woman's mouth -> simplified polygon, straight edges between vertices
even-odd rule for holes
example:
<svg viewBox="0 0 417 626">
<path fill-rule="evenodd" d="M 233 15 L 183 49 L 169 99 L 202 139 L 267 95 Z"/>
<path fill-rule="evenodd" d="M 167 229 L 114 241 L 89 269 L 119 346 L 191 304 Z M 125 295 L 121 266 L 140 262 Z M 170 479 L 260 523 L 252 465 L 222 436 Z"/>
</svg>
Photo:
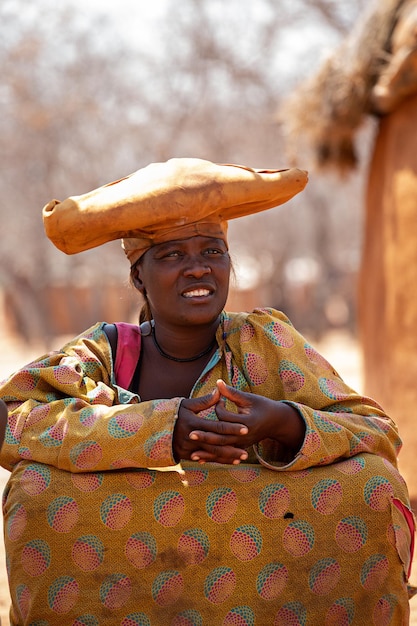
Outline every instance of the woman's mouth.
<svg viewBox="0 0 417 626">
<path fill-rule="evenodd" d="M 187 291 L 182 294 L 185 298 L 203 297 L 207 297 L 211 294 L 210 290 L 206 289 L 195 289 L 193 290 Z"/>
</svg>

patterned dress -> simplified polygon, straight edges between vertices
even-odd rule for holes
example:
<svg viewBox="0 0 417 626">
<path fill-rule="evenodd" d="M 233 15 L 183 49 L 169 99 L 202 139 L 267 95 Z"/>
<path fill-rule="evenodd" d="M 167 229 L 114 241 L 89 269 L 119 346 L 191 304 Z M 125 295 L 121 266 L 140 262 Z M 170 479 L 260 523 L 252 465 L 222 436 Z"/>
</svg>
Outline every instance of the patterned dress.
<svg viewBox="0 0 417 626">
<path fill-rule="evenodd" d="M 273 440 L 265 440 L 251 450 L 248 461 L 238 466 L 184 462 L 176 467 L 172 452 L 172 436 L 181 397 L 143 402 L 127 388 L 141 344 L 137 327 L 120 326 L 116 362 L 131 365 L 128 377 L 117 369 L 101 322 L 62 348 L 24 367 L 2 384 L 0 395 L 9 405 L 9 420 L 0 461 L 11 473 L 3 498 L 4 531 L 11 598 L 10 624 L 93 626 L 332 626 L 407 625 L 409 621 L 408 581 L 414 533 L 414 519 L 409 507 L 407 489 L 395 463 L 401 443 L 394 423 L 373 400 L 356 395 L 281 313 L 271 309 L 257 309 L 250 313 L 223 313 L 217 335 L 218 349 L 194 386 L 193 397 L 211 392 L 218 377 L 239 389 L 289 403 L 299 411 L 307 428 L 301 450 L 287 466 L 279 462 Z M 206 411 L 201 417 L 216 420 L 214 411 Z"/>
</svg>

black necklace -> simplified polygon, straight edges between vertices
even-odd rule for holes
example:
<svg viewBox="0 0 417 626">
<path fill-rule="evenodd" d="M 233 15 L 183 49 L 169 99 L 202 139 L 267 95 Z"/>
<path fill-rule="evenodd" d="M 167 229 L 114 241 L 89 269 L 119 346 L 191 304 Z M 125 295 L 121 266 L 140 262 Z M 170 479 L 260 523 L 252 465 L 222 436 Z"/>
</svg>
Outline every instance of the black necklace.
<svg viewBox="0 0 417 626">
<path fill-rule="evenodd" d="M 216 338 L 214 338 L 211 344 L 205 350 L 198 354 L 192 357 L 186 358 L 181 358 L 175 357 L 167 353 L 162 349 L 157 340 L 155 333 L 154 324 L 152 324 L 152 328 L 151 332 L 154 344 L 158 351 L 161 356 L 165 358 L 179 363 L 190 362 L 195 361 L 210 353 L 213 349 L 216 344 Z"/>
</svg>

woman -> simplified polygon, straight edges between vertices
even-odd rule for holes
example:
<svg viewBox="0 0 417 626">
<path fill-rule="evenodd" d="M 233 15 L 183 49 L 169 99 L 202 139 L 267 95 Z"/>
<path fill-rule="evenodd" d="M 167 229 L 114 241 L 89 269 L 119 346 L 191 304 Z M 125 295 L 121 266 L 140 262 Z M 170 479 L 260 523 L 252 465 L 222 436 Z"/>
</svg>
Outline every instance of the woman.
<svg viewBox="0 0 417 626">
<path fill-rule="evenodd" d="M 405 486 L 395 464 L 400 442 L 395 425 L 374 401 L 358 396 L 277 310 L 259 308 L 250 313 L 225 313 L 230 267 L 226 232 L 228 219 L 278 205 L 302 189 L 307 175 L 298 171 L 259 171 L 189 159 L 179 159 L 146 167 L 133 176 L 80 197 L 50 203 L 44 210 L 45 231 L 59 248 L 71 254 L 122 236 L 133 283 L 145 299 L 139 325 L 98 323 L 62 348 L 28 365 L 5 381 L 0 391 L 9 408 L 8 428 L 0 460 L 12 472 L 4 497 L 5 537 L 12 604 L 11 624 L 143 625 L 322 624 L 408 624 L 409 615 L 407 581 L 410 566 L 414 523 Z"/>
</svg>

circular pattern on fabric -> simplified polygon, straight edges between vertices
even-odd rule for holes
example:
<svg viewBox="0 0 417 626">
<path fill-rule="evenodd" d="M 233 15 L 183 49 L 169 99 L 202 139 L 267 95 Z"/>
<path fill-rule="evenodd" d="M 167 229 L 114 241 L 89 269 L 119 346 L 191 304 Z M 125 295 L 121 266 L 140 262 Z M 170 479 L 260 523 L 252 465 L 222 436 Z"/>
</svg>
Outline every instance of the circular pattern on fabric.
<svg viewBox="0 0 417 626">
<path fill-rule="evenodd" d="M 236 512 L 238 503 L 237 496 L 233 489 L 226 487 L 220 487 L 213 490 L 206 499 L 206 511 L 209 518 L 216 523 L 226 523 L 233 517 Z"/>
<path fill-rule="evenodd" d="M 229 474 L 240 483 L 247 483 L 252 482 L 260 476 L 261 472 L 261 468 L 253 468 L 242 466 L 237 466 L 239 467 L 229 469 Z"/>
<path fill-rule="evenodd" d="M 332 433 L 338 432 L 342 430 L 342 426 L 332 421 L 327 417 L 318 411 L 313 411 L 313 419 L 316 426 L 321 432 Z"/>
<path fill-rule="evenodd" d="M 186 610 L 180 613 L 175 616 L 169 626 L 203 626 L 203 619 L 201 615 L 198 611 L 192 609 Z"/>
<path fill-rule="evenodd" d="M 335 536 L 336 542 L 341 549 L 347 552 L 353 553 L 358 551 L 366 543 L 368 536 L 368 529 L 366 524 L 363 519 L 357 516 L 348 516 L 339 521 L 336 527 Z"/>
<path fill-rule="evenodd" d="M 103 417 L 106 410 L 108 410 L 108 407 L 93 406 L 89 406 L 83 408 L 79 413 L 79 420 L 82 425 L 86 427 L 91 427 L 99 420 Z"/>
<path fill-rule="evenodd" d="M 156 471 L 140 469 L 136 469 L 138 470 L 133 470 L 123 473 L 127 481 L 133 488 L 138 490 L 146 488 L 150 486 L 155 482 L 156 476 Z"/>
<path fill-rule="evenodd" d="M 280 378 L 282 382 L 285 393 L 294 393 L 301 389 L 304 385 L 305 381 L 305 377 L 303 372 L 296 364 L 291 361 L 287 360 L 282 360 L 279 365 L 278 372 Z"/>
<path fill-rule="evenodd" d="M 320 389 L 325 396 L 333 400 L 342 400 L 347 399 L 349 395 L 346 391 L 344 384 L 341 380 L 337 379 L 330 379 L 323 377 L 318 380 L 318 382 Z"/>
<path fill-rule="evenodd" d="M 314 546 L 315 538 L 315 534 L 313 526 L 308 522 L 301 520 L 296 520 L 289 523 L 283 534 L 283 547 L 293 556 L 298 557 L 306 555 Z"/>
<path fill-rule="evenodd" d="M 390 482 L 384 476 L 374 476 L 367 481 L 364 487 L 364 497 L 365 501 L 371 509 L 379 511 L 386 510 L 390 505 L 391 499 L 394 495 L 394 491 Z"/>
<path fill-rule="evenodd" d="M 84 571 L 92 571 L 98 568 L 101 564 L 103 562 L 105 549 L 103 542 L 98 536 L 90 534 L 78 537 L 74 543 L 73 543 L 71 555 L 74 562 L 78 567 Z"/>
<path fill-rule="evenodd" d="M 168 570 L 160 573 L 154 580 L 152 586 L 152 596 L 155 602 L 160 606 L 169 606 L 175 603 L 179 599 L 183 592 L 184 588 L 184 582 L 180 573 L 175 570 Z"/>
<path fill-rule="evenodd" d="M 387 538 L 393 547 L 397 550 L 399 554 L 409 554 L 409 530 L 407 527 L 407 533 L 404 527 L 397 524 L 389 524 L 387 528 Z"/>
<path fill-rule="evenodd" d="M 56 447 L 61 445 L 64 438 L 68 430 L 68 424 L 67 419 L 61 418 L 52 426 L 48 428 L 39 435 L 39 441 L 46 447 Z"/>
<path fill-rule="evenodd" d="M 226 615 L 223 622 L 223 626 L 255 626 L 255 615 L 253 610 L 248 606 L 238 606 L 232 608 Z"/>
<path fill-rule="evenodd" d="M 208 470 L 196 469 L 187 468 L 185 471 L 186 475 L 186 479 L 189 486 L 195 486 L 203 484 L 207 480 L 208 474 Z"/>
<path fill-rule="evenodd" d="M 27 466 L 23 472 L 20 480 L 20 484 L 23 490 L 29 495 L 34 496 L 39 495 L 49 487 L 51 479 L 51 475 L 50 470 L 47 465 L 32 464 Z"/>
<path fill-rule="evenodd" d="M 17 415 L 9 413 L 5 431 L 5 440 L 7 444 L 14 445 L 19 445 L 19 440 L 20 440 L 23 428 L 23 421 L 18 422 Z M 9 407 L 9 412 L 13 408 Z M 20 445 L 19 448 L 23 448 Z"/>
<path fill-rule="evenodd" d="M 332 368 L 327 360 L 314 348 L 310 344 L 306 343 L 304 346 L 304 350 L 307 357 L 312 363 L 321 367 L 325 369 L 332 370 Z"/>
<path fill-rule="evenodd" d="M 179 522 L 183 515 L 185 510 L 185 504 L 184 497 L 179 492 L 171 490 L 160 493 L 154 501 L 153 510 L 155 519 L 163 526 L 168 527 L 173 527 Z"/>
<path fill-rule="evenodd" d="M 267 379 L 269 374 L 267 365 L 263 357 L 257 354 L 253 353 L 245 353 L 243 367 L 249 382 L 254 386 L 263 384 Z"/>
<path fill-rule="evenodd" d="M 101 446 L 96 441 L 84 441 L 75 445 L 70 452 L 70 460 L 78 469 L 92 469 L 101 459 L 103 455 Z"/>
<path fill-rule="evenodd" d="M 51 404 L 40 404 L 32 409 L 27 417 L 25 422 L 25 426 L 33 425 L 41 421 L 46 417 L 47 417 L 51 409 Z"/>
<path fill-rule="evenodd" d="M 177 549 L 179 554 L 183 558 L 187 565 L 194 565 L 201 564 L 206 559 L 210 546 L 209 538 L 205 531 L 200 528 L 188 529 L 179 537 Z"/>
<path fill-rule="evenodd" d="M 76 488 L 83 492 L 92 492 L 98 489 L 103 484 L 104 476 L 102 473 L 71 473 L 71 479 L 73 483 Z"/>
<path fill-rule="evenodd" d="M 79 585 L 75 578 L 68 576 L 61 576 L 52 583 L 48 589 L 47 595 L 49 608 L 55 612 L 61 614 L 69 612 L 75 605 L 79 596 Z"/>
<path fill-rule="evenodd" d="M 290 502 L 290 495 L 288 490 L 285 485 L 277 483 L 273 484 L 270 484 L 264 487 L 259 495 L 258 504 L 260 510 L 264 516 L 270 519 L 274 519 L 281 518 L 287 510 Z"/>
<path fill-rule="evenodd" d="M 244 389 L 247 384 L 247 382 L 244 375 L 243 374 L 236 366 L 232 365 L 232 371 L 230 379 L 231 381 L 231 386 L 232 386 L 236 389 L 240 390 Z M 226 361 L 228 360 L 226 354 Z"/>
<path fill-rule="evenodd" d="M 240 341 L 244 343 L 250 341 L 255 335 L 255 331 L 252 325 L 246 322 L 247 323 L 242 324 L 241 328 L 240 329 Z"/>
<path fill-rule="evenodd" d="M 350 598 L 340 598 L 331 605 L 326 614 L 325 621 L 325 626 L 350 626 L 353 622 L 355 611 L 355 602 Z"/>
<path fill-rule="evenodd" d="M 401 485 L 406 486 L 406 482 L 404 478 L 402 476 L 397 468 L 392 465 L 386 458 L 382 459 L 384 464 L 389 471 L 398 481 Z"/>
<path fill-rule="evenodd" d="M 24 531 L 27 523 L 27 513 L 25 507 L 21 504 L 17 503 L 13 508 L 11 512 L 7 521 L 6 530 L 8 538 L 12 541 L 18 540 Z"/>
<path fill-rule="evenodd" d="M 305 435 L 303 447 L 303 455 L 310 456 L 319 450 L 321 446 L 321 439 L 319 434 L 315 431 L 307 431 Z"/>
<path fill-rule="evenodd" d="M 133 513 L 133 507 L 131 501 L 125 494 L 115 493 L 107 497 L 102 503 L 100 507 L 100 513 L 101 519 L 105 526 L 112 530 L 119 530 L 128 524 L 132 517 Z"/>
<path fill-rule="evenodd" d="M 14 377 L 13 382 L 14 386 L 21 391 L 25 392 L 29 392 L 33 391 L 36 387 L 39 381 L 40 375 L 40 369 L 34 368 L 29 369 L 23 369 Z"/>
<path fill-rule="evenodd" d="M 272 322 L 265 325 L 264 329 L 266 335 L 273 344 L 280 347 L 287 348 L 291 348 L 294 344 L 294 338 L 292 333 L 289 327 L 283 324 L 276 322 Z"/>
<path fill-rule="evenodd" d="M 50 502 L 47 509 L 47 520 L 50 527 L 57 532 L 62 533 L 69 532 L 77 522 L 79 518 L 79 510 L 77 502 L 71 496 L 59 496 Z"/>
<path fill-rule="evenodd" d="M 254 525 L 242 525 L 233 532 L 230 539 L 230 547 L 231 551 L 236 558 L 242 561 L 249 561 L 255 558 L 261 552 L 263 540 L 262 539 L 262 535 L 258 528 Z"/>
<path fill-rule="evenodd" d="M 23 548 L 21 558 L 22 566 L 26 573 L 34 577 L 43 574 L 49 566 L 51 561 L 51 551 L 47 542 L 40 539 L 36 539 L 25 544 Z"/>
<path fill-rule="evenodd" d="M 144 422 L 144 416 L 140 414 L 131 412 L 126 412 L 113 416 L 108 423 L 108 431 L 111 436 L 117 439 L 126 438 L 133 436 L 140 430 Z"/>
<path fill-rule="evenodd" d="M 309 575 L 309 585 L 312 592 L 318 595 L 325 595 L 332 591 L 335 588 L 339 581 L 341 573 L 341 568 L 338 562 L 332 558 L 325 558 L 316 562 L 314 566 L 311 569 Z"/>
<path fill-rule="evenodd" d="M 305 606 L 301 602 L 297 601 L 293 601 L 286 604 L 282 606 L 275 616 L 273 626 L 306 626 L 307 612 Z"/>
<path fill-rule="evenodd" d="M 365 465 L 365 459 L 359 456 L 358 457 L 349 459 L 336 463 L 333 467 L 342 473 L 346 475 L 354 475 L 358 473 L 364 469 Z"/>
<path fill-rule="evenodd" d="M 164 459 L 167 455 L 167 451 L 171 451 L 171 433 L 167 431 L 162 431 L 162 432 L 154 434 L 150 437 L 144 442 L 144 450 L 149 459 L 154 460 Z"/>
<path fill-rule="evenodd" d="M 382 584 L 388 575 L 389 571 L 389 563 L 387 557 L 382 554 L 374 554 L 366 560 L 361 570 L 360 579 L 362 586 L 367 590 L 371 591 L 382 585 Z"/>
<path fill-rule="evenodd" d="M 350 441 L 350 453 L 353 455 L 358 454 L 362 452 L 367 452 L 375 446 L 375 439 L 373 435 L 366 431 L 356 432 L 354 437 Z"/>
<path fill-rule="evenodd" d="M 380 598 L 376 604 L 374 608 L 373 615 L 373 624 L 376 626 L 389 626 L 391 622 L 395 608 L 398 602 L 396 596 L 393 594 L 387 594 Z"/>
<path fill-rule="evenodd" d="M 61 360 L 61 364 L 52 368 L 54 377 L 60 384 L 65 385 L 70 385 L 79 381 L 82 375 L 81 372 L 81 368 L 77 363 L 76 367 L 78 367 L 80 371 L 78 371 L 72 366 L 64 364 Z M 76 363 L 75 359 L 72 360 Z"/>
<path fill-rule="evenodd" d="M 206 578 L 204 584 L 204 594 L 207 600 L 214 604 L 220 604 L 227 600 L 233 593 L 236 585 L 236 576 L 234 571 L 230 567 L 222 566 L 212 570 Z"/>
<path fill-rule="evenodd" d="M 131 535 L 128 539 L 125 546 L 125 554 L 128 561 L 135 567 L 139 569 L 143 569 L 153 563 L 157 554 L 157 543 L 155 537 L 150 533 L 146 531 L 142 531 Z"/>
<path fill-rule="evenodd" d="M 120 626 L 151 626 L 151 622 L 149 618 L 146 614 L 142 613 L 136 613 L 136 612 L 128 615 L 121 620 Z"/>
<path fill-rule="evenodd" d="M 343 495 L 342 485 L 336 479 L 322 479 L 314 486 L 311 492 L 311 500 L 313 508 L 321 514 L 326 515 L 333 513 L 342 501 Z"/>
<path fill-rule="evenodd" d="M 130 597 L 132 589 L 131 581 L 128 576 L 119 573 L 115 573 L 106 577 L 106 578 L 100 586 L 99 593 L 100 600 L 105 607 L 111 610 L 115 610 L 120 608 L 126 604 Z"/>
<path fill-rule="evenodd" d="M 19 584 L 16 589 L 16 598 L 20 614 L 25 621 L 28 614 L 31 603 L 31 595 L 28 587 L 23 584 Z"/>
<path fill-rule="evenodd" d="M 72 622 L 71 626 L 99 626 L 99 622 L 98 618 L 93 615 L 89 614 L 85 614 L 78 617 Z"/>
<path fill-rule="evenodd" d="M 287 584 L 288 578 L 288 569 L 281 563 L 272 562 L 266 565 L 258 574 L 256 582 L 256 588 L 259 595 L 265 600 L 274 600 L 282 593 Z"/>
<path fill-rule="evenodd" d="M 18 449 L 18 454 L 22 459 L 27 460 L 32 460 L 32 454 L 30 450 L 26 447 L 24 446 L 20 446 Z M 7 441 L 7 443 L 10 443 L 10 441 Z"/>
</svg>

